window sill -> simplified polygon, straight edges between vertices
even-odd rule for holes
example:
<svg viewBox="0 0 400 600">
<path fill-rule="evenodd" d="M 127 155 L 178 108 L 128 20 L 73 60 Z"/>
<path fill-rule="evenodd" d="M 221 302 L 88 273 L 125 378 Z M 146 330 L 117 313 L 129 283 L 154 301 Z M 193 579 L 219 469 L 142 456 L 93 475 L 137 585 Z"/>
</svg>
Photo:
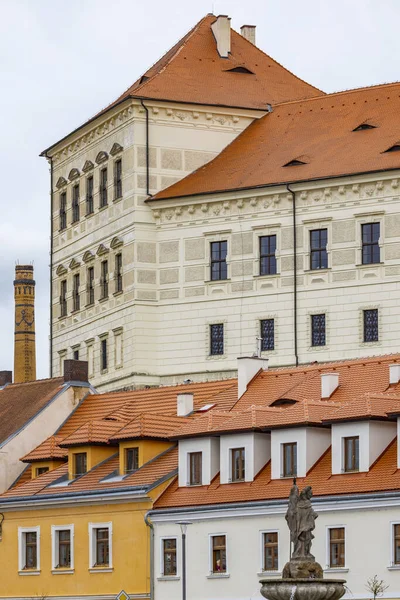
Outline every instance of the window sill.
<svg viewBox="0 0 400 600">
<path fill-rule="evenodd" d="M 253 277 L 257 279 L 264 279 L 279 278 L 281 274 L 282 273 L 274 273 L 272 274 L 264 274 L 254 275 Z"/>
<path fill-rule="evenodd" d="M 369 268 L 374 267 L 386 264 L 383 262 L 379 262 L 377 263 L 361 263 L 355 264 L 355 267 L 360 268 Z"/>
<path fill-rule="evenodd" d="M 94 307 L 95 303 L 93 302 L 89 304 L 86 304 L 84 308 L 86 309 L 89 308 Z"/>
<path fill-rule="evenodd" d="M 107 301 L 109 298 L 109 296 L 107 296 L 105 297 L 99 298 L 99 302 L 101 303 Z"/>
<path fill-rule="evenodd" d="M 26 569 L 22 570 L 19 570 L 18 573 L 19 575 L 24 576 L 33 576 L 40 575 L 41 573 L 41 571 L 36 569 Z"/>
<path fill-rule="evenodd" d="M 57 568 L 59 569 L 54 569 L 50 572 L 54 575 L 61 575 L 74 574 L 74 569 L 62 568 Z"/>
<path fill-rule="evenodd" d="M 113 295 L 114 297 L 119 296 L 123 294 L 123 290 L 119 290 L 121 291 L 117 291 L 113 293 Z"/>
<path fill-rule="evenodd" d="M 324 273 L 328 272 L 332 270 L 330 267 L 325 267 L 327 268 L 313 269 L 304 269 L 304 272 L 307 273 Z"/>
<path fill-rule="evenodd" d="M 270 571 L 261 571 L 257 573 L 257 577 L 281 577 L 282 575 L 282 571 L 272 570 Z"/>
<path fill-rule="evenodd" d="M 231 281 L 231 279 L 229 278 L 225 279 L 211 280 L 206 280 L 204 283 L 208 285 L 217 284 L 226 283 Z"/>
<path fill-rule="evenodd" d="M 225 579 L 230 577 L 230 574 L 228 573 L 209 573 L 211 574 L 207 575 L 207 579 Z"/>
<path fill-rule="evenodd" d="M 157 576 L 157 581 L 178 581 L 180 580 L 180 576 L 169 576 L 163 575 L 158 577 Z"/>
<path fill-rule="evenodd" d="M 73 315 L 79 313 L 81 309 L 79 308 L 80 309 L 76 309 L 70 312 L 72 313 L 69 314 Z"/>
<path fill-rule="evenodd" d="M 80 221 L 80 219 L 77 220 L 73 221 L 72 220 L 71 225 L 77 225 Z"/>
<path fill-rule="evenodd" d="M 66 227 L 62 229 L 60 229 L 59 228 L 58 233 L 62 233 L 66 231 L 67 229 L 67 227 Z"/>
<path fill-rule="evenodd" d="M 400 564 L 396 565 L 393 565 L 387 566 L 387 570 L 391 571 L 400 570 Z"/>
<path fill-rule="evenodd" d="M 88 569 L 89 571 L 89 573 L 109 573 L 113 572 L 113 568 L 111 567 L 93 567 Z"/>
<path fill-rule="evenodd" d="M 324 569 L 324 573 L 345 573 L 349 572 L 349 568 L 347 567 L 334 567 L 336 568 L 330 567 L 328 567 Z"/>
<path fill-rule="evenodd" d="M 99 206 L 99 212 L 103 211 L 108 208 L 108 204 L 103 205 L 105 206 Z"/>
<path fill-rule="evenodd" d="M 93 212 L 87 213 L 85 214 L 85 218 L 88 218 L 94 215 L 94 210 Z"/>
<path fill-rule="evenodd" d="M 59 322 L 60 320 L 64 320 L 66 319 L 68 315 L 63 315 L 59 317 L 58 318 Z"/>
<path fill-rule="evenodd" d="M 115 198 L 114 197 L 113 203 L 116 203 L 122 200 L 123 198 L 122 194 L 121 196 L 119 196 Z"/>
</svg>

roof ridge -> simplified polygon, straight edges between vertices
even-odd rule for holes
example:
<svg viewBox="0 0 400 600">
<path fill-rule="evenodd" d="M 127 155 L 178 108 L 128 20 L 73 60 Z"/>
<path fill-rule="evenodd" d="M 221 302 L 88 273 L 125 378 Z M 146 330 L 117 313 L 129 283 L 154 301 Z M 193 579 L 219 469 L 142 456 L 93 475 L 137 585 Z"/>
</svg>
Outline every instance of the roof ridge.
<svg viewBox="0 0 400 600">
<path fill-rule="evenodd" d="M 52 381 L 57 382 L 59 381 L 65 383 L 63 376 L 58 376 L 60 377 L 46 378 L 42 379 L 38 379 L 26 382 L 18 382 L 8 383 L 6 388 L 10 388 L 14 386 L 18 386 L 22 385 L 26 386 L 29 385 L 33 385 Z"/>
</svg>

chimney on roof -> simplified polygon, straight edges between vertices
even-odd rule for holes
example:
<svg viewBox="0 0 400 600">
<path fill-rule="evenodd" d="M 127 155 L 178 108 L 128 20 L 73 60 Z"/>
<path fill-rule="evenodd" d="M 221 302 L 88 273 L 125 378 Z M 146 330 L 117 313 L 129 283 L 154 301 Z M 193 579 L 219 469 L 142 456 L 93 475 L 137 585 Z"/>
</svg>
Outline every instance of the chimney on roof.
<svg viewBox="0 0 400 600">
<path fill-rule="evenodd" d="M 333 393 L 339 385 L 339 373 L 322 373 L 321 376 L 321 398 L 326 399 L 330 398 Z"/>
<path fill-rule="evenodd" d="M 256 41 L 256 26 L 252 25 L 243 25 L 240 29 L 241 35 L 250 42 L 254 45 L 255 45 Z"/>
<path fill-rule="evenodd" d="M 392 384 L 396 384 L 400 382 L 400 364 L 391 364 L 393 365 L 389 365 L 389 383 Z"/>
<path fill-rule="evenodd" d="M 10 383 L 12 383 L 12 371 L 0 371 L 0 388 Z"/>
<path fill-rule="evenodd" d="M 245 393 L 250 382 L 260 369 L 267 370 L 268 366 L 268 359 L 266 359 L 254 356 L 255 357 L 238 357 L 238 400 Z"/>
<path fill-rule="evenodd" d="M 64 381 L 67 382 L 71 381 L 88 382 L 88 361 L 73 360 L 69 359 L 64 361 Z"/>
<path fill-rule="evenodd" d="M 15 306 L 14 356 L 14 379 L 15 383 L 22 383 L 36 380 L 36 358 L 34 305 L 35 301 L 35 285 L 33 267 L 32 265 L 16 265 L 15 270 L 14 290 Z"/>
<path fill-rule="evenodd" d="M 214 35 L 217 45 L 217 49 L 220 57 L 227 58 L 231 50 L 231 39 L 230 18 L 225 15 L 219 15 L 216 20 L 211 26 L 212 31 Z"/>
<path fill-rule="evenodd" d="M 184 417 L 188 415 L 193 412 L 194 404 L 194 395 L 189 393 L 179 393 L 177 396 L 177 417 Z"/>
</svg>

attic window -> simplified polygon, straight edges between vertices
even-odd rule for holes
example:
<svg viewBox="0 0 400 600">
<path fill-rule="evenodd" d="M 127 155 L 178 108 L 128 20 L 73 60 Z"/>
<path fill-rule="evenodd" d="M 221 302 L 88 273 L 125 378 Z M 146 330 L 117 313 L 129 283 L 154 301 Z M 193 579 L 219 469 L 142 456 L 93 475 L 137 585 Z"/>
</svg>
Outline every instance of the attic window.
<svg viewBox="0 0 400 600">
<path fill-rule="evenodd" d="M 215 403 L 211 403 L 213 404 L 207 404 L 199 408 L 196 412 L 206 412 L 208 411 L 215 406 Z"/>
<path fill-rule="evenodd" d="M 255 74 L 247 68 L 243 66 L 238 66 L 231 69 L 228 69 L 227 72 L 241 73 L 248 74 Z"/>
<path fill-rule="evenodd" d="M 272 407 L 284 407 L 291 406 L 297 402 L 296 400 L 288 398 L 279 398 L 269 405 Z"/>
<path fill-rule="evenodd" d="M 353 128 L 353 132 L 372 129 L 376 128 L 376 126 L 366 123 L 362 123 L 354 129 Z"/>
<path fill-rule="evenodd" d="M 395 152 L 400 151 L 400 143 L 396 143 L 398 144 L 395 144 L 391 147 L 384 151 L 384 153 Z"/>
<path fill-rule="evenodd" d="M 303 161 L 296 159 L 293 160 L 283 165 L 283 167 L 298 166 L 308 164 Z"/>
<path fill-rule="evenodd" d="M 140 78 L 140 84 L 144 83 L 144 82 L 148 81 L 149 77 L 144 75 Z"/>
</svg>

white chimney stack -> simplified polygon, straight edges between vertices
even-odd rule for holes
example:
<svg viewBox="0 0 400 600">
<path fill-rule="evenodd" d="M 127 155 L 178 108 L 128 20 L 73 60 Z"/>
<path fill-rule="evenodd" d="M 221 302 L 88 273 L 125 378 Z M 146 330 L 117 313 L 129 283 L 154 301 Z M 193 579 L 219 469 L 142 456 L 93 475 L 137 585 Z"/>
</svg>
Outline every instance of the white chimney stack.
<svg viewBox="0 0 400 600">
<path fill-rule="evenodd" d="M 335 373 L 325 373 L 321 375 L 321 398 L 326 399 L 330 398 L 333 393 L 339 385 L 339 374 Z"/>
<path fill-rule="evenodd" d="M 216 20 L 211 26 L 212 31 L 214 35 L 217 45 L 217 49 L 220 56 L 227 59 L 231 49 L 231 39 L 230 18 L 225 15 L 219 15 Z"/>
<path fill-rule="evenodd" d="M 254 45 L 255 45 L 256 41 L 256 26 L 252 25 L 243 25 L 240 29 L 242 37 L 246 39 Z"/>
<path fill-rule="evenodd" d="M 400 382 L 400 364 L 391 364 L 393 365 L 389 365 L 389 383 L 392 384 L 396 384 Z"/>
<path fill-rule="evenodd" d="M 244 357 L 242 358 L 238 358 L 238 400 L 245 393 L 250 382 L 260 369 L 267 370 L 268 366 L 268 359 L 261 358 L 257 357 Z"/>
<path fill-rule="evenodd" d="M 188 415 L 193 412 L 194 402 L 194 398 L 193 394 L 187 393 L 182 393 L 177 395 L 177 415 L 178 417 L 182 416 L 183 417 Z"/>
</svg>

